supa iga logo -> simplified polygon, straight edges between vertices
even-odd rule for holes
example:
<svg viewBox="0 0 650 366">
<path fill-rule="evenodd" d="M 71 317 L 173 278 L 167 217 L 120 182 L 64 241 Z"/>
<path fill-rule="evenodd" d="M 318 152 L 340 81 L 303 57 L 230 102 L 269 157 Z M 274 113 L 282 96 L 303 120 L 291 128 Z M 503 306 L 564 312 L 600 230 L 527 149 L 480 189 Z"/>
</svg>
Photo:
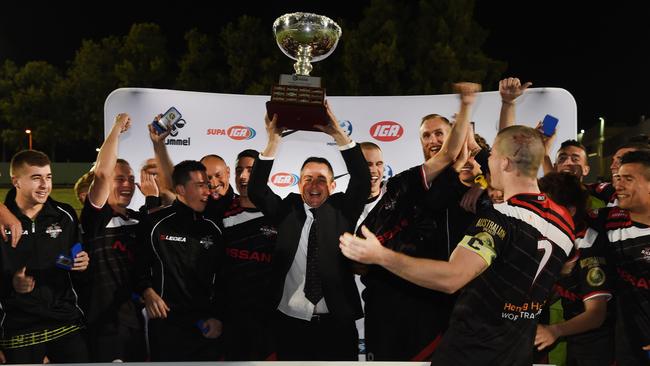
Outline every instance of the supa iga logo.
<svg viewBox="0 0 650 366">
<path fill-rule="evenodd" d="M 252 128 L 245 126 L 240 125 L 236 125 L 228 128 L 227 133 L 228 137 L 234 140 L 250 140 L 256 136 L 256 131 Z"/>
<path fill-rule="evenodd" d="M 284 172 L 280 172 L 273 175 L 270 180 L 272 184 L 278 187 L 284 188 L 285 187 L 289 187 L 293 186 L 297 184 L 299 180 L 299 175 Z"/>
<path fill-rule="evenodd" d="M 381 121 L 376 123 L 370 127 L 370 135 L 377 140 L 385 142 L 393 141 L 399 139 L 403 134 L 404 130 L 402 126 L 398 123 L 393 121 Z"/>
</svg>

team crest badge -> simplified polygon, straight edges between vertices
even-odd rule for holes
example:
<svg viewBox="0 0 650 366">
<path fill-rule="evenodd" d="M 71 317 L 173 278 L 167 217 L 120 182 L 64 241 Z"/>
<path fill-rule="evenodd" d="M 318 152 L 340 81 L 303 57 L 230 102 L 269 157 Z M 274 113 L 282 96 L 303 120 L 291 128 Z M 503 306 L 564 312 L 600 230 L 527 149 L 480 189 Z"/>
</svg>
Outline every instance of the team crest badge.
<svg viewBox="0 0 650 366">
<path fill-rule="evenodd" d="M 595 287 L 602 286 L 605 282 L 606 276 L 603 270 L 599 267 L 593 267 L 588 271 L 587 276 L 587 282 L 590 286 Z"/>
<path fill-rule="evenodd" d="M 58 223 L 54 223 L 56 224 L 53 224 L 48 227 L 47 228 L 45 232 L 52 238 L 57 238 L 62 232 L 63 231 L 61 227 Z"/>
<path fill-rule="evenodd" d="M 202 238 L 201 238 L 199 242 L 206 250 L 210 248 L 214 243 L 211 236 L 207 236 Z"/>
</svg>

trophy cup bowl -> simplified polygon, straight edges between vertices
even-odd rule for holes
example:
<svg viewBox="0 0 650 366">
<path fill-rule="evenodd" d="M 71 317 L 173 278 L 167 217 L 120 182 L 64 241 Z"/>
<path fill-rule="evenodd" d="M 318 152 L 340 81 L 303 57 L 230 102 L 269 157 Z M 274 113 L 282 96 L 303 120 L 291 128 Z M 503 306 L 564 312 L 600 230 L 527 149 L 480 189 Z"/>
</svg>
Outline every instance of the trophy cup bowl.
<svg viewBox="0 0 650 366">
<path fill-rule="evenodd" d="M 341 28 L 328 17 L 310 13 L 295 12 L 283 15 L 276 19 L 273 25 L 273 30 L 278 46 L 286 56 L 297 61 L 294 65 L 295 75 L 281 75 L 279 84 L 272 87 L 271 99 L 267 104 L 267 113 L 270 118 L 276 113 L 278 117 L 277 125 L 288 129 L 317 131 L 316 125 L 327 125 L 330 121 L 324 104 L 325 98 L 325 89 L 321 87 L 320 78 L 309 76 L 312 69 L 311 62 L 316 62 L 326 58 L 335 50 L 341 35 Z"/>
<path fill-rule="evenodd" d="M 273 31 L 278 45 L 284 54 L 292 59 L 298 61 L 293 65 L 297 75 L 309 75 L 312 69 L 311 62 L 316 62 L 327 58 L 335 49 L 342 33 L 340 27 L 334 21 L 327 17 L 310 13 L 297 12 L 283 15 L 276 19 L 273 25 Z"/>
</svg>

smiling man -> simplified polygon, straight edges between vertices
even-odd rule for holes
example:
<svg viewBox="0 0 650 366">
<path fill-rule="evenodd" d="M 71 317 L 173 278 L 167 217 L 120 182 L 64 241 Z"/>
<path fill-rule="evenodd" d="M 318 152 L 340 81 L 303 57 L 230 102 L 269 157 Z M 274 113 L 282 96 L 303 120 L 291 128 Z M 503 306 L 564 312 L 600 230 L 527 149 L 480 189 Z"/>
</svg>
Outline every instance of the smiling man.
<svg viewBox="0 0 650 366">
<path fill-rule="evenodd" d="M 259 154 L 256 150 L 247 149 L 239 153 L 235 165 L 235 185 L 239 194 L 235 196 L 223 219 L 224 241 L 226 248 L 226 258 L 224 267 L 225 297 L 225 321 L 227 325 L 224 335 L 226 361 L 257 361 L 272 360 L 275 351 L 271 326 L 275 309 L 271 303 L 272 299 L 271 285 L 272 257 L 276 242 L 277 230 L 270 217 L 265 216 L 250 200 L 248 193 L 249 180 L 253 165 Z"/>
<path fill-rule="evenodd" d="M 80 239 L 79 226 L 74 209 L 66 204 L 58 202 L 49 197 L 52 189 L 52 175 L 49 158 L 44 153 L 33 150 L 25 150 L 18 153 L 12 158 L 10 169 L 12 184 L 16 189 L 15 198 L 8 198 L 5 205 L 19 220 L 24 229 L 17 248 L 13 248 L 8 241 L 0 244 L 1 267 L 4 281 L 0 293 L 0 317 L 2 321 L 2 334 L 0 345 L 8 363 L 41 363 L 46 355 L 52 362 L 60 363 L 89 362 L 85 338 L 81 330 L 83 326 L 83 313 L 77 304 L 77 298 L 72 279 L 77 276 L 77 271 L 85 271 L 90 259 L 84 250 L 72 256 L 72 248 Z M 69 258 L 63 261 L 58 257 L 63 254 Z"/>
<path fill-rule="evenodd" d="M 152 361 L 214 361 L 220 359 L 222 348 L 220 338 L 222 331 L 221 312 L 222 292 L 218 291 L 222 283 L 219 274 L 222 269 L 224 253 L 221 231 L 215 222 L 202 216 L 210 194 L 205 166 L 199 162 L 186 160 L 176 165 L 171 176 L 177 199 L 173 204 L 146 217 L 142 227 L 142 250 L 137 257 L 138 273 L 138 291 L 142 293 L 149 319 L 148 330 Z"/>
<path fill-rule="evenodd" d="M 134 287 L 132 280 L 137 226 L 141 219 L 141 214 L 128 208 L 136 188 L 133 172 L 128 162 L 117 157 L 120 136 L 129 130 L 131 123 L 130 115 L 121 112 L 115 117 L 114 124 L 99 151 L 93 179 L 81 214 L 84 242 L 93 260 L 89 269 L 90 280 L 80 293 L 83 307 L 87 315 L 90 352 L 91 360 L 95 362 L 130 361 L 145 361 L 141 306 L 131 300 Z"/>
<path fill-rule="evenodd" d="M 621 157 L 620 164 L 613 182 L 618 199 L 618 207 L 610 207 L 599 210 L 600 223 L 594 227 L 598 232 L 598 239 L 605 241 L 613 265 L 616 269 L 616 292 L 617 322 L 615 331 L 616 359 L 618 365 L 644 365 L 648 363 L 648 355 L 646 351 L 650 351 L 650 293 L 647 282 L 650 277 L 650 266 L 647 261 L 650 256 L 650 151 L 629 151 Z"/>
<path fill-rule="evenodd" d="M 335 139 L 351 178 L 345 193 L 333 193 L 336 186 L 331 165 L 327 160 L 319 157 L 312 157 L 305 160 L 300 171 L 299 194 L 292 193 L 283 199 L 276 194 L 268 187 L 267 183 L 281 138 L 281 130 L 276 127 L 277 117 L 265 118 L 268 140 L 266 148 L 256 161 L 250 179 L 248 193 L 252 202 L 269 218 L 273 218 L 278 229 L 277 243 L 273 259 L 274 272 L 272 280 L 273 307 L 277 309 L 275 326 L 278 360 L 358 360 L 358 337 L 355 321 L 363 316 L 357 288 L 349 264 L 337 248 L 339 235 L 346 231 L 353 230 L 370 191 L 370 175 L 360 147 L 346 135 L 328 106 L 329 124 L 319 128 Z"/>
</svg>

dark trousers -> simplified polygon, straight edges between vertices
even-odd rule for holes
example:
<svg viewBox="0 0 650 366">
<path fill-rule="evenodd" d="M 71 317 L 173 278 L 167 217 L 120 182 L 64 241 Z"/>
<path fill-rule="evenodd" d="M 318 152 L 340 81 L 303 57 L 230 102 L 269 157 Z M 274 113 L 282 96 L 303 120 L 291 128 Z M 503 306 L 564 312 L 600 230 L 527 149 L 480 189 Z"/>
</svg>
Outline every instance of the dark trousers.
<svg viewBox="0 0 650 366">
<path fill-rule="evenodd" d="M 166 319 L 150 319 L 148 323 L 148 333 L 151 356 L 151 361 L 160 362 L 185 361 L 215 361 L 220 360 L 222 356 L 221 338 L 211 339 L 204 337 L 201 331 L 195 323 L 176 323 Z"/>
<path fill-rule="evenodd" d="M 429 361 L 446 327 L 451 307 L 441 301 L 434 301 L 429 298 L 420 298 L 398 291 L 382 291 L 381 295 L 378 291 L 376 296 L 369 296 L 364 292 L 365 308 L 365 317 L 364 321 L 365 335 L 365 341 L 368 361 Z"/>
<path fill-rule="evenodd" d="M 146 348 L 144 332 L 142 328 L 136 328 L 128 327 L 123 324 L 112 322 L 90 324 L 88 328 L 88 340 L 91 359 L 92 362 L 111 362 L 118 359 L 127 362 L 142 362 L 146 360 Z"/>
<path fill-rule="evenodd" d="M 9 364 L 42 364 L 46 355 L 51 363 L 84 363 L 89 362 L 87 346 L 83 331 L 79 330 L 54 340 L 29 346 L 12 349 L 7 349 L 3 351 Z"/>
<path fill-rule="evenodd" d="M 248 313 L 232 313 L 224 323 L 224 332 L 223 336 L 225 357 L 225 361 L 273 361 L 277 359 L 276 349 L 272 330 L 273 318 L 276 313 L 267 311 L 268 312 Z"/>
<path fill-rule="evenodd" d="M 275 327 L 278 360 L 295 361 L 358 361 L 358 333 L 354 321 L 340 321 L 328 314 L 315 317 L 310 321 L 294 318 L 277 311 L 274 329 Z"/>
</svg>

